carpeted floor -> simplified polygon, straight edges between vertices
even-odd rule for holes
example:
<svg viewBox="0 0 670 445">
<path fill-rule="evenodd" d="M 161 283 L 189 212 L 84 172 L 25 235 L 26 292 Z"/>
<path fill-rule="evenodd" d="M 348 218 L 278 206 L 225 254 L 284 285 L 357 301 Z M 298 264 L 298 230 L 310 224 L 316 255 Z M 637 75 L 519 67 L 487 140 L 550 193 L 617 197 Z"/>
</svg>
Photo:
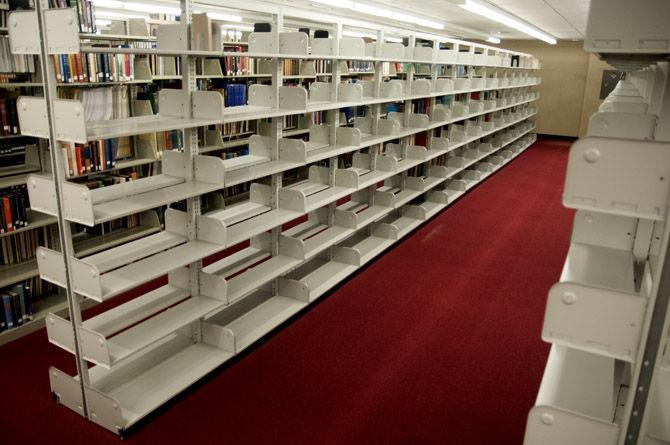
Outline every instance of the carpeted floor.
<svg viewBox="0 0 670 445">
<path fill-rule="evenodd" d="M 572 213 L 559 205 L 570 141 L 542 138 L 529 150 L 384 255 L 271 338 L 159 412 L 126 439 L 126 443 L 321 444 L 521 444 L 528 410 L 534 403 L 549 347 L 539 339 L 547 290 L 559 277 L 568 245 Z M 0 442 L 7 444 L 56 442 L 95 445 L 119 442 L 119 438 L 55 404 L 50 397 L 47 370 L 50 364 L 72 372 L 73 358 L 49 343 L 43 330 L 0 348 Z"/>
</svg>

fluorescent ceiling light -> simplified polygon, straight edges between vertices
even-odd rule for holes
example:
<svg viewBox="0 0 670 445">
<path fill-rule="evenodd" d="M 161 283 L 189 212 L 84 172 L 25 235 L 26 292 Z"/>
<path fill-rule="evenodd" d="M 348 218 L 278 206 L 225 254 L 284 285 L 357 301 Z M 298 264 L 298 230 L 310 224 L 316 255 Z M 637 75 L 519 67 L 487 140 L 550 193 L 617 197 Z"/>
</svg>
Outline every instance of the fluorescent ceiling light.
<svg viewBox="0 0 670 445">
<path fill-rule="evenodd" d="M 234 15 L 215 12 L 207 12 L 206 14 L 210 19 L 215 20 L 234 22 L 240 22 L 242 21 L 242 17 Z"/>
<path fill-rule="evenodd" d="M 238 24 L 223 24 L 224 29 L 234 29 L 242 31 L 253 31 L 254 27 L 250 25 Z"/>
<path fill-rule="evenodd" d="M 499 11 L 490 6 L 479 3 L 473 0 L 466 0 L 464 4 L 458 5 L 467 10 L 485 17 L 489 19 L 520 31 L 526 34 L 551 44 L 556 44 L 557 42 L 555 38 L 534 28 Z"/>
<path fill-rule="evenodd" d="M 129 2 L 113 0 L 93 0 L 93 2 L 97 8 L 101 8 L 118 9 L 128 11 L 151 13 L 159 12 L 177 16 L 181 14 L 181 9 L 177 8 L 153 4 L 153 5 L 143 3 Z"/>
<path fill-rule="evenodd" d="M 120 20 L 124 20 L 130 18 L 135 18 L 144 19 L 148 18 L 148 14 L 131 13 L 119 12 L 100 10 L 96 10 L 96 18 L 103 18 Z"/>
<path fill-rule="evenodd" d="M 96 26 L 100 26 L 102 27 L 111 25 L 112 21 L 111 20 L 103 19 L 96 19 L 95 22 Z"/>
<path fill-rule="evenodd" d="M 354 2 L 349 0 L 311 0 L 315 3 L 325 4 L 331 6 L 348 9 L 353 9 L 354 7 Z"/>
<path fill-rule="evenodd" d="M 364 38 L 377 39 L 377 35 L 372 33 L 368 33 L 350 30 L 343 30 L 342 35 L 349 37 L 355 37 Z M 403 43 L 402 38 L 394 37 L 389 37 L 385 36 L 383 41 L 394 43 Z"/>
<path fill-rule="evenodd" d="M 501 39 L 497 37 L 493 36 L 489 36 L 486 41 L 492 43 L 497 44 L 501 43 Z"/>
<path fill-rule="evenodd" d="M 348 0 L 312 0 L 314 3 L 323 4 L 339 8 L 349 9 L 358 12 L 399 21 L 441 30 L 445 28 L 444 24 L 434 21 L 394 11 L 364 3 L 356 2 Z"/>
</svg>

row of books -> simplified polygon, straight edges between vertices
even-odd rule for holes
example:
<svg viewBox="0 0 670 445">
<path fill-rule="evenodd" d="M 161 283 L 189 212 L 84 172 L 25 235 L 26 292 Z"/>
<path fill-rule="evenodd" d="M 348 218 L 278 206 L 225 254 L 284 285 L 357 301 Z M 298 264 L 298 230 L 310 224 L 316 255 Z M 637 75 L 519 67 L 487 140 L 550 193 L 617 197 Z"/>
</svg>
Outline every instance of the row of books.
<svg viewBox="0 0 670 445">
<path fill-rule="evenodd" d="M 33 311 L 31 293 L 31 289 L 28 281 L 15 284 L 14 285 L 0 290 L 0 302 L 2 306 L 2 310 L 0 310 L 0 332 L 18 327 L 32 320 L 33 320 Z"/>
<path fill-rule="evenodd" d="M 230 159 L 239 157 L 249 155 L 249 150 L 248 146 L 244 146 L 242 147 L 238 147 L 229 149 L 221 153 L 221 158 L 224 159 Z"/>
<path fill-rule="evenodd" d="M 20 138 L 0 139 L 0 169 L 10 167 L 20 166 L 26 164 L 26 153 L 27 147 L 35 147 L 35 139 L 28 137 L 18 137 Z M 2 173 L 1 169 L 0 174 Z"/>
<path fill-rule="evenodd" d="M 26 210 L 29 206 L 29 202 L 26 184 L 19 185 L 0 189 L 0 233 L 8 233 L 28 225 Z"/>
<path fill-rule="evenodd" d="M 176 56 L 161 56 L 149 54 L 147 55 L 137 56 L 147 59 L 149 67 L 153 77 L 172 76 L 177 76 L 181 75 L 181 70 L 180 57 Z M 147 42 L 139 41 L 130 43 L 131 48 L 150 49 L 156 49 L 156 42 Z"/>
<path fill-rule="evenodd" d="M 323 59 L 319 59 L 321 60 L 316 60 L 314 61 L 315 65 L 315 69 L 316 73 L 320 74 L 323 73 L 332 73 L 332 62 L 331 60 Z"/>
<path fill-rule="evenodd" d="M 374 71 L 374 63 L 370 61 L 351 60 L 346 62 L 349 72 L 370 72 Z"/>
<path fill-rule="evenodd" d="M 90 0 L 49 0 L 49 8 L 76 8 L 78 19 L 80 32 L 89 33 L 93 33 L 97 32 L 97 29 L 95 21 L 95 8 L 93 2 Z"/>
<path fill-rule="evenodd" d="M 130 117 L 130 90 L 125 86 L 107 86 L 109 87 L 89 88 L 60 88 L 58 92 L 59 98 L 79 100 L 82 104 L 84 109 L 84 117 L 86 121 L 100 121 L 114 119 L 119 119 Z"/>
<path fill-rule="evenodd" d="M 182 133 L 180 130 L 169 130 L 155 133 L 156 139 L 156 148 L 158 152 L 174 150 L 179 150 L 183 148 Z"/>
<path fill-rule="evenodd" d="M 215 90 L 222 94 L 224 97 L 224 105 L 228 107 L 245 105 L 247 101 L 247 84 L 227 84 L 222 87 L 215 87 Z"/>
<path fill-rule="evenodd" d="M 239 56 L 226 56 L 221 58 L 220 61 L 223 74 L 227 76 L 254 75 L 258 73 L 258 59 L 251 59 L 240 54 Z M 234 46 L 224 45 L 223 50 L 227 52 L 237 52 L 241 53 L 246 52 L 246 48 L 236 45 Z"/>
<path fill-rule="evenodd" d="M 7 265 L 21 263 L 29 260 L 35 257 L 35 251 L 38 246 L 52 247 L 53 240 L 49 232 L 50 228 L 47 226 L 17 233 L 13 236 L 8 236 L 0 238 L 0 265 Z"/>
<path fill-rule="evenodd" d="M 2 91 L 0 94 L 0 134 L 4 136 L 21 134 L 20 133 L 18 114 L 16 106 L 16 102 L 18 98 L 18 94 L 8 91 Z"/>
<path fill-rule="evenodd" d="M 140 225 L 140 220 L 139 213 L 127 216 L 92 226 L 86 226 L 78 224 L 73 224 L 73 241 L 76 249 L 78 243 L 89 237 L 109 234 L 115 231 L 122 229 L 134 228 Z"/>
<path fill-rule="evenodd" d="M 255 121 L 240 121 L 242 122 L 237 122 L 218 124 L 209 128 L 220 132 L 223 137 L 230 137 L 242 134 L 247 134 L 250 132 L 256 132 L 256 126 Z"/>
<path fill-rule="evenodd" d="M 96 83 L 113 82 L 134 81 L 134 55 L 130 54 L 97 54 L 91 53 L 83 54 L 79 53 L 77 54 L 64 54 L 52 56 L 57 82 L 68 83 L 84 83 L 91 82 Z"/>
<path fill-rule="evenodd" d="M 119 144 L 126 144 L 129 146 L 123 149 L 124 152 L 130 151 L 130 141 L 128 137 L 94 141 L 85 144 L 63 144 L 62 147 L 64 159 L 66 167 L 66 177 L 78 176 L 111 169 L 115 167 L 119 149 Z"/>
<path fill-rule="evenodd" d="M 120 173 L 122 172 L 106 172 L 94 176 L 88 177 L 85 181 L 80 183 L 91 189 L 95 189 L 109 186 L 138 179 L 138 174 L 135 172 Z"/>
<path fill-rule="evenodd" d="M 421 98 L 423 99 L 418 99 L 412 102 L 412 112 L 418 114 L 426 114 L 429 112 L 430 106 L 430 99 L 428 98 Z"/>
<path fill-rule="evenodd" d="M 10 50 L 9 36 L 0 36 L 0 73 L 35 73 L 35 57 L 32 55 L 13 55 Z"/>
<path fill-rule="evenodd" d="M 34 319 L 34 304 L 41 297 L 55 293 L 57 289 L 56 285 L 47 282 L 42 280 L 38 277 L 34 277 L 29 279 L 4 288 L 0 290 L 0 332 L 10 330 L 18 327 Z"/>
<path fill-rule="evenodd" d="M 9 27 L 8 26 L 8 20 L 7 22 L 9 11 L 6 9 L 0 9 L 0 27 L 5 28 Z M 0 5 L 8 5 L 8 2 L 5 0 L 1 1 L 0 0 Z"/>
</svg>

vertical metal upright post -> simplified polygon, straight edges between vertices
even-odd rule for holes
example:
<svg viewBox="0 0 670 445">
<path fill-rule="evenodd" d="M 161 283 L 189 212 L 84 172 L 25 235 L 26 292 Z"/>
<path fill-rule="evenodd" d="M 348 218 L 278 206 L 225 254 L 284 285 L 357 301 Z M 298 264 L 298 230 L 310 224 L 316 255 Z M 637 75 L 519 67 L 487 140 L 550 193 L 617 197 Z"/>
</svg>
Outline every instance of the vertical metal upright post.
<svg viewBox="0 0 670 445">
<path fill-rule="evenodd" d="M 273 91 L 273 107 L 278 109 L 280 89 L 283 85 L 283 59 L 277 58 L 272 59 L 272 75 L 271 79 Z M 270 135 L 271 149 L 271 159 L 279 159 L 279 146 L 283 131 L 283 121 L 284 117 L 271 117 Z M 282 186 L 283 173 L 276 173 L 271 176 L 271 208 L 277 208 L 279 204 L 279 190 Z M 283 11 L 281 9 L 273 18 L 273 32 L 275 40 L 274 45 L 278 54 L 280 47 L 280 34 L 283 29 Z M 281 227 L 274 227 L 271 232 L 271 253 L 273 257 L 279 254 L 279 240 L 281 232 Z M 277 278 L 272 281 L 272 291 L 273 295 L 278 295 L 279 289 Z"/>
<path fill-rule="evenodd" d="M 637 359 L 633 365 L 629 395 L 627 399 L 621 434 L 619 444 L 632 445 L 644 443 L 641 433 L 643 429 L 643 424 L 648 421 L 646 413 L 650 400 L 649 395 L 653 387 L 654 377 L 659 366 L 658 360 L 662 353 L 662 348 L 665 342 L 664 336 L 668 335 L 668 326 L 670 322 L 668 318 L 668 312 L 670 301 L 670 250 L 668 246 L 670 242 L 670 228 L 666 226 L 664 230 L 663 241 L 665 248 L 665 253 L 660 275 L 652 291 L 647 312 L 648 323 L 644 325 L 648 328 L 643 333 Z M 670 224 L 670 212 L 666 212 L 666 225 Z"/>
<path fill-rule="evenodd" d="M 334 23 L 332 41 L 332 52 L 334 57 L 331 63 L 331 94 L 330 99 L 333 103 L 338 101 L 341 73 L 339 55 L 339 44 L 342 33 L 342 23 Z M 328 110 L 328 123 L 330 127 L 329 142 L 332 146 L 336 146 L 337 142 L 337 133 L 340 123 L 340 109 Z M 334 187 L 335 181 L 335 172 L 338 167 L 338 156 L 328 158 L 329 168 L 329 185 Z M 327 206 L 327 222 L 329 226 L 334 225 L 334 216 L 337 203 L 333 202 Z M 327 252 L 328 258 L 331 261 L 333 249 L 329 248 Z"/>
<path fill-rule="evenodd" d="M 54 182 L 58 212 L 57 216 L 60 247 L 64 260 L 66 284 L 65 290 L 73 337 L 75 361 L 81 387 L 82 399 L 81 413 L 84 417 L 88 417 L 85 386 L 89 384 L 88 367 L 81 354 L 79 342 L 79 331 L 82 321 L 80 304 L 77 295 L 73 292 L 70 261 L 74 254 L 70 224 L 64 217 L 62 177 L 64 170 L 63 159 L 60 155 L 60 144 L 57 138 L 55 127 L 55 114 L 53 102 L 57 97 L 56 82 L 53 65 L 50 60 L 47 28 L 45 18 L 45 12 L 49 7 L 48 0 L 38 0 L 35 4 L 41 41 L 40 64 L 43 80 L 43 86 L 49 126 L 49 141 L 52 176 Z"/>
<path fill-rule="evenodd" d="M 182 79 L 182 90 L 184 99 L 189 105 L 188 109 L 190 114 L 193 115 L 191 93 L 196 90 L 196 58 L 187 54 L 182 54 L 180 59 Z M 189 171 L 186 176 L 193 180 L 195 176 L 194 160 L 199 151 L 197 133 L 197 128 L 183 129 L 183 146 L 184 154 L 190 159 L 186 164 Z M 201 196 L 195 196 L 186 200 L 187 208 L 187 235 L 189 240 L 197 239 L 197 219 L 201 212 Z M 180 0 L 181 15 L 180 22 L 187 40 L 187 47 L 191 50 L 192 0 Z M 192 295 L 200 295 L 199 272 L 202 267 L 202 261 L 197 261 L 189 265 L 189 273 L 190 291 Z M 200 323 L 192 323 L 192 337 L 194 342 L 200 342 L 202 338 Z"/>
<path fill-rule="evenodd" d="M 435 61 L 431 65 L 431 82 L 434 89 L 439 77 L 440 64 Z M 427 132 L 426 145 L 427 149 L 430 149 L 432 144 L 432 139 L 436 131 L 432 128 Z M 426 110 L 428 115 L 431 117 L 437 101 L 437 97 L 431 97 L 430 100 L 428 109 Z M 432 47 L 434 52 L 440 50 L 440 42 L 437 40 L 433 40 L 433 44 Z M 437 57 L 437 53 L 434 53 L 434 59 L 438 58 Z"/>
</svg>

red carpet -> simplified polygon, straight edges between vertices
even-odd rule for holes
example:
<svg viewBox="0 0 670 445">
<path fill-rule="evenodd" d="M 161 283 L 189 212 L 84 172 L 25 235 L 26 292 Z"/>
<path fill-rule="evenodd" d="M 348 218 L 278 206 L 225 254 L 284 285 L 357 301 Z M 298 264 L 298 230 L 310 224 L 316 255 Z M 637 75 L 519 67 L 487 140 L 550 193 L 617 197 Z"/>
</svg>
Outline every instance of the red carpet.
<svg viewBox="0 0 670 445">
<path fill-rule="evenodd" d="M 561 207 L 560 200 L 569 142 L 544 139 L 378 260 L 258 348 L 170 406 L 126 439 L 127 443 L 180 443 L 461 444 L 521 444 L 528 410 L 534 402 L 549 348 L 539 339 L 547 290 L 558 279 L 568 245 L 572 212 Z M 100 445 L 119 442 L 118 438 L 51 401 L 46 368 L 52 364 L 69 371 L 73 368 L 72 356 L 47 343 L 44 330 L 0 348 L 0 435 L 3 443 L 43 443 L 49 440 Z"/>
</svg>

